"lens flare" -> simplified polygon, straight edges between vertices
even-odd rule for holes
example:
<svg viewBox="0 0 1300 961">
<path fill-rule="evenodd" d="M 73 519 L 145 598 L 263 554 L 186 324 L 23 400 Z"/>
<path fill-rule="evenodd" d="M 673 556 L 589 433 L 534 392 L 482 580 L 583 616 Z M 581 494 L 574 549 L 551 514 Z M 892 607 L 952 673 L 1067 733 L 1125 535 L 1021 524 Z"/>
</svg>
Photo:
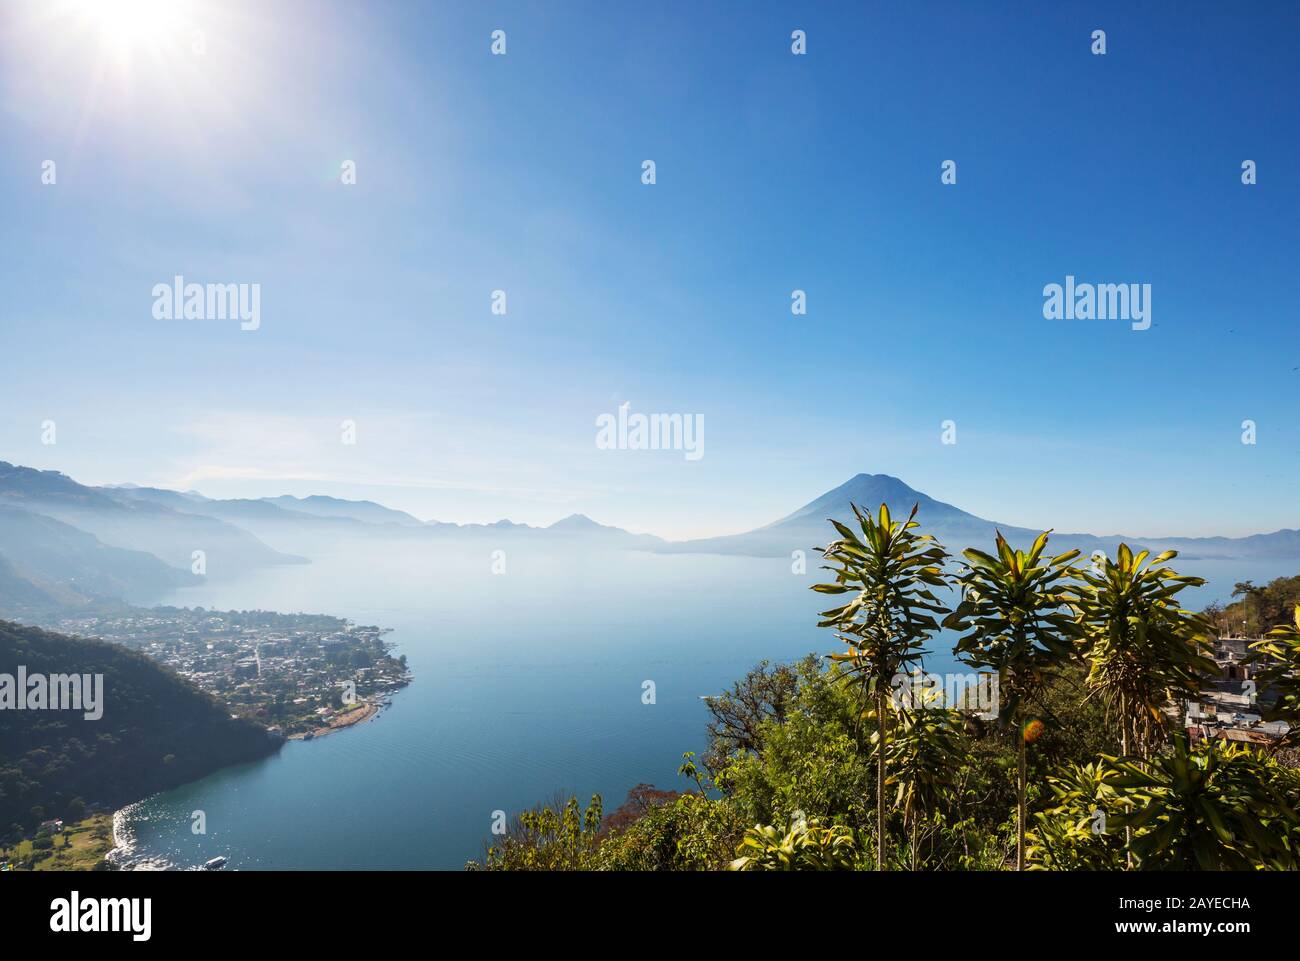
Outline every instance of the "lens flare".
<svg viewBox="0 0 1300 961">
<path fill-rule="evenodd" d="M 1022 729 L 1022 736 L 1026 744 L 1031 744 L 1038 740 L 1046 730 L 1046 726 L 1043 721 L 1035 718 L 1027 722 Z"/>
</svg>

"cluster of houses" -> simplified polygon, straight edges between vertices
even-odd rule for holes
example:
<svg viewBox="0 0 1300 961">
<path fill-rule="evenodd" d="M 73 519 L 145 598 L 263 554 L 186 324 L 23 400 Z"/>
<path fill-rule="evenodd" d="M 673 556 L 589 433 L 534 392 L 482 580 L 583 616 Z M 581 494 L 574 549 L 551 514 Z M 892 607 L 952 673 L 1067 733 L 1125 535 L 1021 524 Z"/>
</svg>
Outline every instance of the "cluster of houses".
<svg viewBox="0 0 1300 961">
<path fill-rule="evenodd" d="M 268 726 L 271 737 L 288 737 L 314 730 L 361 703 L 375 703 L 410 682 L 403 660 L 391 656 L 382 638 L 384 630 L 320 616 L 222 612 L 170 608 L 90 619 L 91 623 L 61 626 L 131 646 L 170 666 L 174 671 L 224 700 L 236 716 L 250 717 Z"/>
<path fill-rule="evenodd" d="M 1225 636 L 1217 639 L 1212 657 L 1218 669 L 1217 675 L 1209 680 L 1198 700 L 1186 703 L 1184 717 L 1187 730 L 1192 739 L 1212 738 L 1251 745 L 1268 746 L 1286 734 L 1289 726 L 1284 721 L 1264 721 L 1261 708 L 1269 703 L 1269 691 L 1257 679 L 1259 664 L 1249 661 L 1251 638 L 1240 636 Z"/>
</svg>

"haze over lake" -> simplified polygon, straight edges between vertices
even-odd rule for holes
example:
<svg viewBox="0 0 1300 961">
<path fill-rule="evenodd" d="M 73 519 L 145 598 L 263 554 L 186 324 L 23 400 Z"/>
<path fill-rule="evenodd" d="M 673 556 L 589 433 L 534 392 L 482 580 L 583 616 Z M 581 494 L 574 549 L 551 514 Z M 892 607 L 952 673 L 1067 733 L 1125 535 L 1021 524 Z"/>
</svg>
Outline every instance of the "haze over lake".
<svg viewBox="0 0 1300 961">
<path fill-rule="evenodd" d="M 827 600 L 807 589 L 818 580 L 817 556 L 809 552 L 807 574 L 792 574 L 790 559 L 571 548 L 511 541 L 506 546 L 506 574 L 492 575 L 490 536 L 452 543 L 297 540 L 271 546 L 312 557 L 312 564 L 272 567 L 235 580 L 175 591 L 161 603 L 212 608 L 324 612 L 395 629 L 389 637 L 407 657 L 415 679 L 376 719 L 319 740 L 289 742 L 276 757 L 224 771 L 135 805 L 125 819 L 139 852 L 189 867 L 223 854 L 235 869 L 457 868 L 480 854 L 496 809 L 511 816 L 564 790 L 584 801 L 600 792 L 608 812 L 640 781 L 678 790 L 686 786 L 676 774 L 682 751 L 704 748 L 707 713 L 699 696 L 721 691 L 761 659 L 786 660 L 837 649 L 832 633 L 815 627 L 815 614 Z M 1227 597 L 1235 581 L 1290 573 L 1290 562 L 1180 561 L 1177 568 L 1212 580 L 1206 588 L 1189 595 L 1194 606 Z M 950 668 L 949 639 L 938 640 L 929 668 Z M 192 835 L 190 816 L 197 809 L 207 813 L 207 835 Z M 656 704 L 641 703 L 644 680 L 656 682 Z"/>
</svg>

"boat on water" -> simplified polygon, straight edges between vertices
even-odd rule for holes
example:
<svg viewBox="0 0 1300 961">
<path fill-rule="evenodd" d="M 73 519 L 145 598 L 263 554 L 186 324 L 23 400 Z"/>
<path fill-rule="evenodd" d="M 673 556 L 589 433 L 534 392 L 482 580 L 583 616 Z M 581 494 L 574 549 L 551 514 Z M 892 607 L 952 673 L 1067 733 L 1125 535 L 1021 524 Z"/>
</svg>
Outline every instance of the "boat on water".
<svg viewBox="0 0 1300 961">
<path fill-rule="evenodd" d="M 204 863 L 202 867 L 203 870 L 221 870 L 228 862 L 228 858 L 224 856 L 217 856 Z"/>
</svg>

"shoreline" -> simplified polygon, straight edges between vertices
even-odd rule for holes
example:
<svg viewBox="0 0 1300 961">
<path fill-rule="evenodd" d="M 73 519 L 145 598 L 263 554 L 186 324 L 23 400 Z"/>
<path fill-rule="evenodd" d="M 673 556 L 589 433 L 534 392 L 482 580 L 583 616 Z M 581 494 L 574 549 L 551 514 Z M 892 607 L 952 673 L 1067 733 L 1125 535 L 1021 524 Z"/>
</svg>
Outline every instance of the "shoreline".
<svg viewBox="0 0 1300 961">
<path fill-rule="evenodd" d="M 379 702 L 363 702 L 347 713 L 333 718 L 324 726 L 316 728 L 309 732 L 305 732 L 289 735 L 285 740 L 292 740 L 303 741 L 312 740 L 347 729 L 374 717 L 379 713 L 381 706 Z"/>
<path fill-rule="evenodd" d="M 103 857 L 118 870 L 185 870 L 167 859 L 137 856 L 134 834 L 127 829 L 127 817 L 130 811 L 148 798 L 144 798 L 124 805 L 112 813 L 112 847 Z M 360 704 L 348 713 L 332 719 L 328 725 L 306 732 L 285 737 L 284 741 L 309 741 L 342 731 L 374 718 L 388 705 L 388 697 Z"/>
</svg>

